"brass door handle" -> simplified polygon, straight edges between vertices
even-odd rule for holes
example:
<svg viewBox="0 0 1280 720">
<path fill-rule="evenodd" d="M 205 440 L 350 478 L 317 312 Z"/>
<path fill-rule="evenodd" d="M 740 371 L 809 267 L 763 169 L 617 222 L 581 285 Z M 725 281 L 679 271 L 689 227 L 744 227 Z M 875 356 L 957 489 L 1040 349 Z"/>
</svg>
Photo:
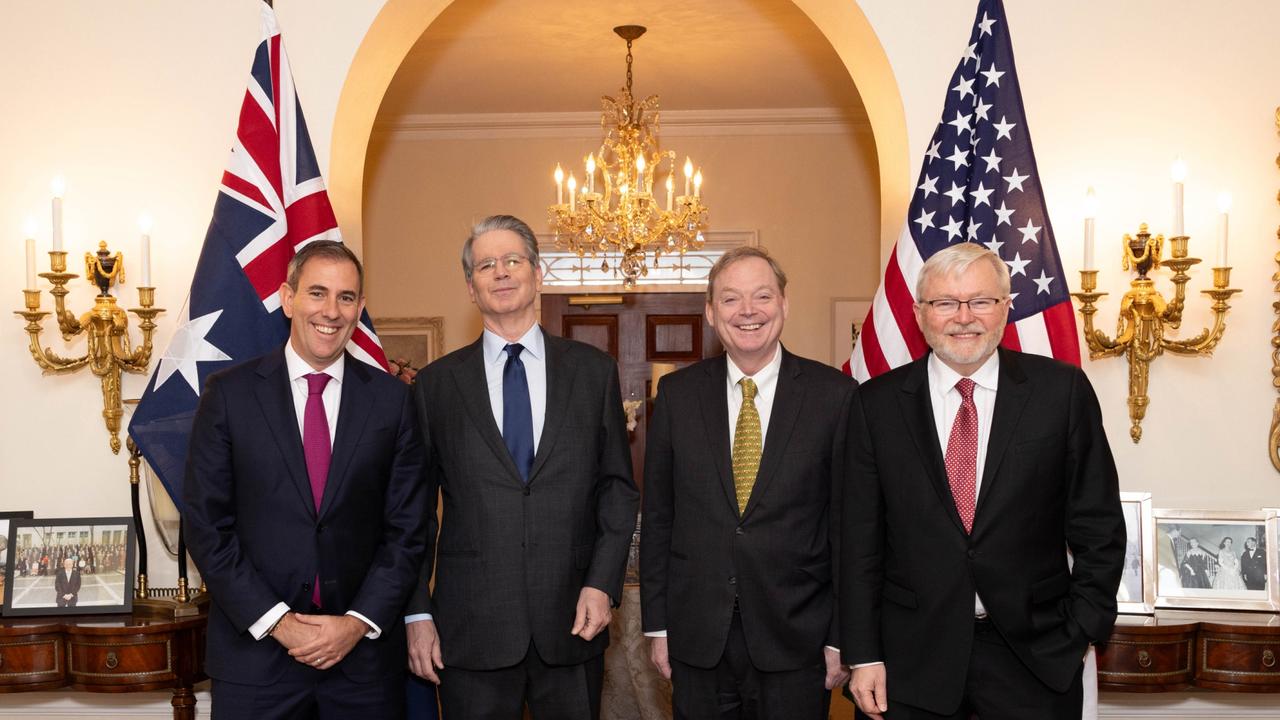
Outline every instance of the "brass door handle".
<svg viewBox="0 0 1280 720">
<path fill-rule="evenodd" d="M 1140 650 L 1138 653 L 1138 659 L 1137 661 L 1139 666 L 1145 669 L 1150 667 L 1152 663 L 1152 659 L 1149 652 L 1145 650 Z"/>
<path fill-rule="evenodd" d="M 107 669 L 112 670 L 116 669 L 120 663 L 114 650 L 107 653 L 105 661 L 105 665 Z"/>
<path fill-rule="evenodd" d="M 1262 654 L 1262 665 L 1267 668 L 1273 668 L 1276 664 L 1276 657 L 1274 651 L 1270 649 L 1265 649 Z"/>
</svg>

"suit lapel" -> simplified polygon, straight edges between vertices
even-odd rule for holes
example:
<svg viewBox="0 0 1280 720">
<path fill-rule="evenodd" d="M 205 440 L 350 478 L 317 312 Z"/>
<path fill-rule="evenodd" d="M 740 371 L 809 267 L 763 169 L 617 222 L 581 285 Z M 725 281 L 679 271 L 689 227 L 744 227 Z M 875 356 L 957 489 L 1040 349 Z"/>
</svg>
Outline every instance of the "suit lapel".
<svg viewBox="0 0 1280 720">
<path fill-rule="evenodd" d="M 899 398 L 900 406 L 907 427 L 916 429 L 910 434 L 929 479 L 948 516 L 961 533 L 965 531 L 957 510 L 946 473 L 943 453 L 938 439 L 929 386 L 927 364 L 929 355 L 927 354 L 911 364 L 909 372 L 902 385 Z"/>
<path fill-rule="evenodd" d="M 1015 355 L 1001 348 L 998 385 L 988 446 L 975 514 L 975 530 L 981 513 L 1000 476 L 998 471 L 1017 427 L 1030 395 L 1030 390 L 1026 376 L 1019 364 Z"/>
<path fill-rule="evenodd" d="M 316 511 L 307 472 L 297 417 L 282 346 L 279 350 L 263 358 L 257 370 L 259 380 L 255 389 L 255 394 L 266 421 L 266 425 L 278 448 L 301 499 L 312 514 Z"/>
<path fill-rule="evenodd" d="M 458 393 L 478 432 L 490 447 L 494 454 L 508 471 L 515 482 L 522 483 L 519 472 L 502 437 L 493 414 L 488 391 L 488 384 L 485 372 L 482 338 L 469 347 L 469 355 L 453 368 L 453 374 Z"/>
<path fill-rule="evenodd" d="M 324 516 L 348 475 L 347 470 L 351 462 L 354 452 L 364 432 L 373 403 L 371 392 L 367 386 L 370 380 L 370 368 L 363 363 L 344 355 L 344 377 L 342 385 L 337 427 L 334 440 L 330 465 L 319 515 Z"/>
<path fill-rule="evenodd" d="M 801 408 L 804 404 L 806 386 L 803 380 L 803 373 L 799 364 L 792 355 L 783 348 L 782 361 L 771 407 L 769 424 L 757 477 L 743 515 L 744 518 L 753 511 L 774 476 L 787 447 Z"/>
<path fill-rule="evenodd" d="M 728 411 L 726 394 L 727 368 L 726 356 L 723 354 L 704 365 L 706 377 L 701 384 L 701 405 L 706 436 L 706 444 L 715 463 L 726 498 L 734 514 L 738 514 L 736 495 L 731 469 L 728 420 Z"/>
<path fill-rule="evenodd" d="M 545 463 L 554 445 L 567 416 L 573 381 L 576 369 L 566 361 L 565 356 L 569 346 L 560 338 L 554 337 L 542 330 L 546 355 L 544 363 L 546 374 L 546 403 L 542 433 L 538 441 L 538 449 L 530 471 L 529 482 L 532 483 Z"/>
</svg>

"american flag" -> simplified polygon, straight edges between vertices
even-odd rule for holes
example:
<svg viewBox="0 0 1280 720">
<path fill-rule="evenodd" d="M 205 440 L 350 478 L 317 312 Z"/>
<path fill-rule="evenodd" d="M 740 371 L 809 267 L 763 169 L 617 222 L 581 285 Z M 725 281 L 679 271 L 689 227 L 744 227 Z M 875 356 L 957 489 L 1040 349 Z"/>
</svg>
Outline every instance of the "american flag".
<svg viewBox="0 0 1280 720">
<path fill-rule="evenodd" d="M 266 353 L 282 345 L 289 336 L 289 323 L 283 314 L 277 292 L 286 275 L 287 265 L 298 248 L 319 239 L 342 241 L 307 130 L 273 10 L 264 3 L 261 14 L 263 38 L 256 51 L 240 113 L 238 129 L 191 286 L 172 341 L 161 356 L 131 420 L 129 434 L 180 509 L 188 438 L 204 379 L 216 370 Z M 346 349 L 356 358 L 386 370 L 388 364 L 366 312 Z"/>
<path fill-rule="evenodd" d="M 1002 346 L 1080 364 L 1079 347 L 1073 309 L 1040 184 L 1014 64 L 1010 36 L 1001 0 L 981 0 L 968 44 L 948 86 L 942 117 L 931 139 L 909 209 L 908 222 L 897 243 L 845 371 L 862 381 L 918 358 L 929 350 L 912 313 L 918 271 L 929 256 L 955 242 L 978 242 L 992 249 L 1008 264 L 1012 278 L 1012 304 Z"/>
</svg>

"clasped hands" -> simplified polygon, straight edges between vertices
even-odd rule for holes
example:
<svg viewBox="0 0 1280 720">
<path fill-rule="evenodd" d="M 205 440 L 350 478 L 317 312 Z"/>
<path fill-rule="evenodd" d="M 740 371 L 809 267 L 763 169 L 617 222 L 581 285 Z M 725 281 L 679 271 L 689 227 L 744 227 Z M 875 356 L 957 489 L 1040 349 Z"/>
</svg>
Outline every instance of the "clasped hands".
<svg viewBox="0 0 1280 720">
<path fill-rule="evenodd" d="M 287 612 L 271 632 L 271 636 L 284 647 L 294 659 L 313 668 L 326 670 L 340 662 L 370 629 L 364 622 L 351 615 L 312 615 Z"/>
</svg>

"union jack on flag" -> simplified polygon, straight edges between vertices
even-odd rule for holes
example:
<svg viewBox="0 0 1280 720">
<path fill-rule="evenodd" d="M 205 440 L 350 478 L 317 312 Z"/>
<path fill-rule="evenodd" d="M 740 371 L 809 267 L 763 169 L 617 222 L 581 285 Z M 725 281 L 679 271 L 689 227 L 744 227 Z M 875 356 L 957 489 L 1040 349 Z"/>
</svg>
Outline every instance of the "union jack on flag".
<svg viewBox="0 0 1280 720">
<path fill-rule="evenodd" d="M 922 356 L 929 350 L 912 314 L 918 270 L 932 254 L 956 242 L 979 242 L 996 252 L 1010 268 L 1012 303 L 1002 345 L 1011 349 L 1048 356 L 1080 365 L 1079 345 L 1073 309 L 1040 184 L 1014 64 L 1011 41 L 1001 0 L 981 0 L 970 39 L 950 82 L 940 123 L 933 134 L 909 209 L 908 222 L 897 243 L 846 370 L 861 382 Z"/>
<path fill-rule="evenodd" d="M 308 134 L 274 12 L 264 2 L 262 12 L 263 39 L 257 49 L 239 117 L 237 133 L 178 328 L 160 359 L 128 427 L 130 435 L 177 505 L 182 508 L 182 485 L 189 434 L 205 377 L 223 367 L 262 355 L 282 345 L 289 336 L 289 323 L 281 311 L 278 289 L 286 277 L 287 266 L 297 249 L 314 240 L 342 240 Z M 386 370 L 388 364 L 366 312 L 346 349 L 353 357 Z"/>
</svg>

